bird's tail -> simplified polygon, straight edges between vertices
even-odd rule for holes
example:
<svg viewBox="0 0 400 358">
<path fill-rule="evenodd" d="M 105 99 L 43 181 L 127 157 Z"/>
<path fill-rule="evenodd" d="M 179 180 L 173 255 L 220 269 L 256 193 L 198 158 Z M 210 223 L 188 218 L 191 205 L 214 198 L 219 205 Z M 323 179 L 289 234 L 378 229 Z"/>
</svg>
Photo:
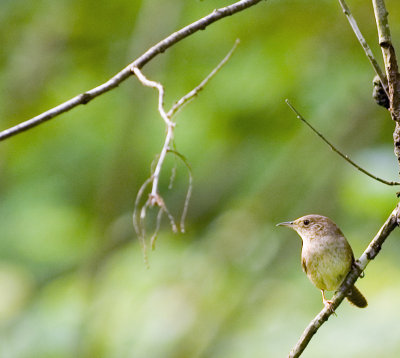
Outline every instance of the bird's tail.
<svg viewBox="0 0 400 358">
<path fill-rule="evenodd" d="M 363 308 L 367 306 L 367 301 L 360 291 L 354 286 L 349 290 L 349 291 L 346 296 L 349 302 L 356 306 L 360 308 Z"/>
</svg>

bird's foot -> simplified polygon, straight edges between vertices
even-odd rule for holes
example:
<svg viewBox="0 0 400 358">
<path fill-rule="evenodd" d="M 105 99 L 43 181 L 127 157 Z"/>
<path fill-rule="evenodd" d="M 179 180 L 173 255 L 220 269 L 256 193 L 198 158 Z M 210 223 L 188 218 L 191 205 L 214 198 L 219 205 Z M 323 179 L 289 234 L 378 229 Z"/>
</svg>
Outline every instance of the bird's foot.
<svg viewBox="0 0 400 358">
<path fill-rule="evenodd" d="M 321 289 L 321 291 L 323 302 L 325 307 L 329 309 L 330 312 L 336 316 L 335 309 L 334 311 L 333 305 L 333 301 L 331 300 L 326 299 L 324 290 Z"/>
<path fill-rule="evenodd" d="M 331 300 L 324 299 L 323 302 L 326 308 L 327 307 L 330 311 L 330 312 L 336 316 L 337 316 L 333 307 L 333 301 Z"/>
</svg>

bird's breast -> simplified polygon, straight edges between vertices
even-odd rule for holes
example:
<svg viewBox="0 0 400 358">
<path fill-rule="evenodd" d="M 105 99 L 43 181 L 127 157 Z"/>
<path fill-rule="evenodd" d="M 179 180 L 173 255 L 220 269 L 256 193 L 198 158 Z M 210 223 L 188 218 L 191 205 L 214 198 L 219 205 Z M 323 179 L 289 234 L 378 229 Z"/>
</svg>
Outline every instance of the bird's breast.
<svg viewBox="0 0 400 358">
<path fill-rule="evenodd" d="M 325 290 L 336 290 L 339 286 L 349 271 L 351 267 L 353 256 L 351 248 L 344 237 L 340 238 L 322 237 L 324 238 L 303 240 L 302 255 L 302 266 L 307 275 L 314 285 L 320 289 Z"/>
</svg>

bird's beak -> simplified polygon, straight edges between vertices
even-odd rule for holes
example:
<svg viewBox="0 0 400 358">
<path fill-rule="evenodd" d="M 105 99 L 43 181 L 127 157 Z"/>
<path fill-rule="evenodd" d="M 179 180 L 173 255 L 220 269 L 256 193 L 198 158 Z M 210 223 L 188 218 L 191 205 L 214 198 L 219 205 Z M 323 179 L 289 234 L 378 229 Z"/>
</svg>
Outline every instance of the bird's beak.
<svg viewBox="0 0 400 358">
<path fill-rule="evenodd" d="M 275 226 L 284 226 L 292 228 L 294 227 L 294 222 L 292 221 L 290 222 L 285 222 L 279 223 Z"/>
</svg>

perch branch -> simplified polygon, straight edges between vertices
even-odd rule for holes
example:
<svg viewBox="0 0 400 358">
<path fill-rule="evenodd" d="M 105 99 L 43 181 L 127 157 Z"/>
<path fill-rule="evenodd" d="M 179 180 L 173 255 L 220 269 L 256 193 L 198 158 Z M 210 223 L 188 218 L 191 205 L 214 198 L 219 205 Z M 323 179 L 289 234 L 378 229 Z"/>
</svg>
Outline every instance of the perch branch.
<svg viewBox="0 0 400 358">
<path fill-rule="evenodd" d="M 330 142 L 316 129 L 299 113 L 289 101 L 287 98 L 285 101 L 292 111 L 296 114 L 297 118 L 304 122 L 307 126 L 323 140 L 332 150 L 338 154 L 349 163 L 357 169 L 368 176 L 380 182 L 390 186 L 400 185 L 400 182 L 390 181 L 385 180 L 378 177 L 361 167 L 352 160 L 350 158 L 348 155 L 344 154 L 339 150 Z"/>
<path fill-rule="evenodd" d="M 141 68 L 156 56 L 160 54 L 178 42 L 187 37 L 200 30 L 204 30 L 209 25 L 221 19 L 239 12 L 259 3 L 262 0 L 241 0 L 222 8 L 216 9 L 213 12 L 202 18 L 173 33 L 152 47 L 106 82 L 88 91 L 78 95 L 67 101 L 26 121 L 20 123 L 14 126 L 0 132 L 0 141 L 30 129 L 47 121 L 82 104 L 86 104 L 98 96 L 115 88 L 132 74 L 131 70 L 134 66 L 139 69 Z"/>
<path fill-rule="evenodd" d="M 288 358 L 294 358 L 299 357 L 319 328 L 327 321 L 329 317 L 341 303 L 346 296 L 346 292 L 351 288 L 365 269 L 369 262 L 377 256 L 383 244 L 392 231 L 399 225 L 400 209 L 399 203 L 392 212 L 384 224 L 380 229 L 360 258 L 356 261 L 351 270 L 332 299 L 332 304 L 323 308 L 320 312 L 310 323 L 304 331 L 296 345 L 289 354 Z"/>
<path fill-rule="evenodd" d="M 388 97 L 389 96 L 387 80 L 385 76 L 373 54 L 369 46 L 361 32 L 356 21 L 351 12 L 345 0 L 339 0 L 340 5 L 342 8 L 343 12 L 346 16 L 352 29 L 356 36 L 366 55 L 379 78 L 386 93 Z"/>
</svg>

